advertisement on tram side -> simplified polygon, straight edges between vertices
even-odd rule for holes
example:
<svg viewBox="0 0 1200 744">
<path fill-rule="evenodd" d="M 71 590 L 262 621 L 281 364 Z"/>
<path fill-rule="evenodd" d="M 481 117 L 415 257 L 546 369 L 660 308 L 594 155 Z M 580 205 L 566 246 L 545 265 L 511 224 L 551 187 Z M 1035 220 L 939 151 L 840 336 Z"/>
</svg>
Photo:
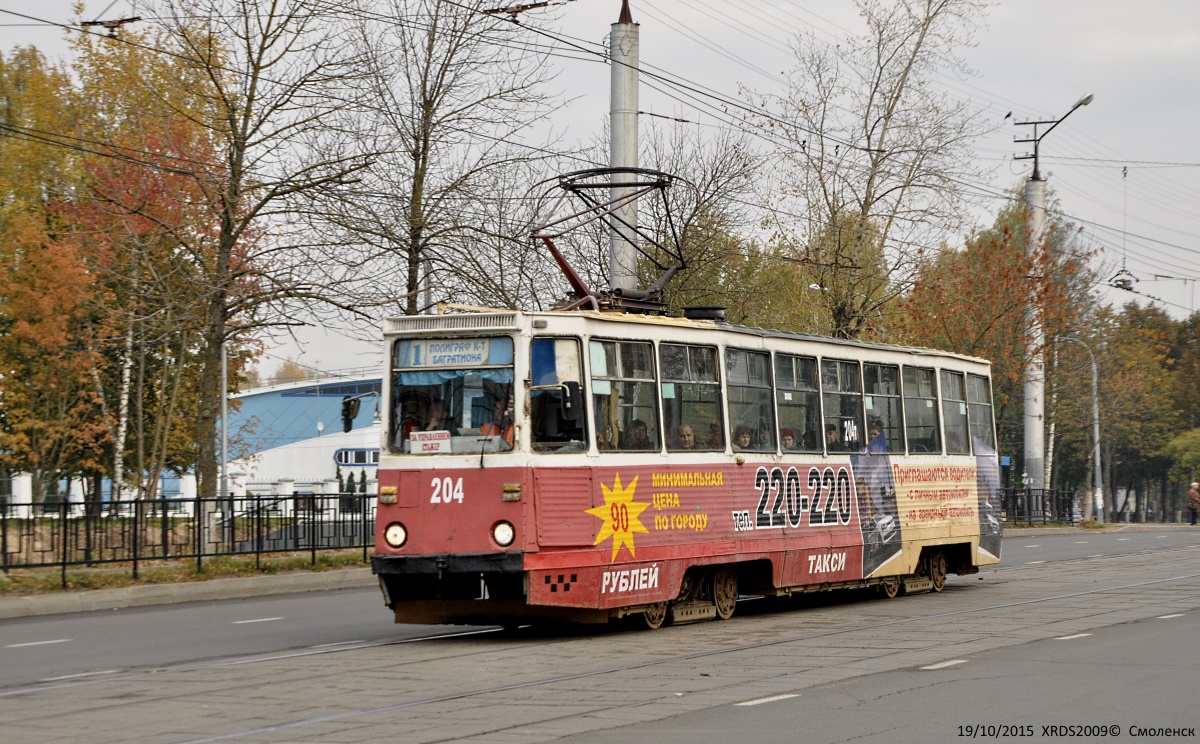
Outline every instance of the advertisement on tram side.
<svg viewBox="0 0 1200 744">
<path fill-rule="evenodd" d="M 653 600 L 677 578 L 668 565 L 676 558 L 700 562 L 716 557 L 783 552 L 778 579 L 781 586 L 848 581 L 910 571 L 920 554 L 918 545 L 907 555 L 904 540 L 952 536 L 970 539 L 980 534 L 987 553 L 998 555 L 999 524 L 991 525 L 983 508 L 991 499 L 993 457 L 978 457 L 979 465 L 904 461 L 869 451 L 849 456 L 846 461 L 786 463 L 770 461 L 712 468 L 606 467 L 537 472 L 537 533 L 543 552 L 525 556 L 531 572 L 531 601 L 558 604 L 586 603 L 581 590 L 614 606 L 636 599 Z M 560 552 L 552 548 L 590 548 L 598 549 L 586 563 L 595 566 L 558 576 L 557 566 L 579 565 L 578 551 Z"/>
</svg>

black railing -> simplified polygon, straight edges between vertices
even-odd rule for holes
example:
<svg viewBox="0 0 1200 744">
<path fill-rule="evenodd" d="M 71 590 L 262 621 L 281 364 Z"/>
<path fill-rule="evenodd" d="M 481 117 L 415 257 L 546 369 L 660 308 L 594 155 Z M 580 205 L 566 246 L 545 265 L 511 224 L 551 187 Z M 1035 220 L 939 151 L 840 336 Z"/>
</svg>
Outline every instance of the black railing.
<svg viewBox="0 0 1200 744">
<path fill-rule="evenodd" d="M 1003 517 L 1007 525 L 1063 523 L 1072 524 L 1080 519 L 1079 503 L 1075 492 L 1066 490 L 1036 489 L 1005 489 L 1003 496 Z"/>
<path fill-rule="evenodd" d="M 0 506 L 0 569 L 4 570 L 60 568 L 65 586 L 67 569 L 127 563 L 136 579 L 141 562 L 194 559 L 201 570 L 205 559 L 223 556 L 255 556 L 257 566 L 264 554 L 307 551 L 315 564 L 318 552 L 361 550 L 364 563 L 373 544 L 376 496 L 356 494 L 300 494 L 288 496 L 252 495 L 210 499 L 167 497 L 161 499 L 108 503 L 91 513 L 82 505 L 63 501 L 23 508 L 15 505 Z"/>
</svg>

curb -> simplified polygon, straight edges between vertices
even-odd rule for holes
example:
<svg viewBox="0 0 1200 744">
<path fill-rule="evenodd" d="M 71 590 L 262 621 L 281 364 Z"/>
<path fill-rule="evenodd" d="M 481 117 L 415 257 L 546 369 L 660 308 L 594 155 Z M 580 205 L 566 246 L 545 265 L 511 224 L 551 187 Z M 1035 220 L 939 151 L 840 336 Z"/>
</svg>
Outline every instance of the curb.
<svg viewBox="0 0 1200 744">
<path fill-rule="evenodd" d="M 274 575 L 217 579 L 191 582 L 145 585 L 107 589 L 0 598 L 0 620 L 4 619 L 161 605 L 198 601 L 210 601 L 374 586 L 378 581 L 368 567 L 320 572 L 298 571 Z"/>
</svg>

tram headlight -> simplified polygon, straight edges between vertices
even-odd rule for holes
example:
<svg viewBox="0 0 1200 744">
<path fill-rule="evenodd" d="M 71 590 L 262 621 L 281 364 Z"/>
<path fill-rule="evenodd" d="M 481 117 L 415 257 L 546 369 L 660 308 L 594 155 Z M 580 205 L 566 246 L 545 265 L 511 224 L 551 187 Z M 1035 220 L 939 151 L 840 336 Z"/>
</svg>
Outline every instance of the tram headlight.
<svg viewBox="0 0 1200 744">
<path fill-rule="evenodd" d="M 496 543 L 503 547 L 507 547 L 513 543 L 515 536 L 515 530 L 512 524 L 506 521 L 500 521 L 493 526 L 492 531 L 492 536 Z"/>
<path fill-rule="evenodd" d="M 407 537 L 407 530 L 400 522 L 393 522 L 388 525 L 384 532 L 384 538 L 388 545 L 393 548 L 400 548 L 406 543 Z"/>
</svg>

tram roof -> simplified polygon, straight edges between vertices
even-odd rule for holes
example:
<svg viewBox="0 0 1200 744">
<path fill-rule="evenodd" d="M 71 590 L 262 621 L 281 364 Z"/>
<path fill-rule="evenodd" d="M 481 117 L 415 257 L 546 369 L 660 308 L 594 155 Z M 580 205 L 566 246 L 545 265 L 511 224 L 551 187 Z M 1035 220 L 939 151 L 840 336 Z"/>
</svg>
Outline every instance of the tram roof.
<svg viewBox="0 0 1200 744">
<path fill-rule="evenodd" d="M 816 334 L 733 324 L 725 321 L 693 319 L 675 316 L 667 316 L 592 310 L 552 311 L 524 311 L 495 308 L 471 307 L 463 312 L 448 313 L 441 316 L 408 316 L 390 317 L 384 320 L 385 329 L 392 322 L 403 323 L 404 319 L 461 316 L 467 314 L 481 315 L 496 314 L 506 314 L 534 319 L 567 318 L 584 318 L 606 322 L 717 331 L 766 338 L 792 339 L 836 346 L 871 349 L 901 353 L 937 356 L 990 364 L 989 359 L 929 348 L 838 338 Z"/>
</svg>

